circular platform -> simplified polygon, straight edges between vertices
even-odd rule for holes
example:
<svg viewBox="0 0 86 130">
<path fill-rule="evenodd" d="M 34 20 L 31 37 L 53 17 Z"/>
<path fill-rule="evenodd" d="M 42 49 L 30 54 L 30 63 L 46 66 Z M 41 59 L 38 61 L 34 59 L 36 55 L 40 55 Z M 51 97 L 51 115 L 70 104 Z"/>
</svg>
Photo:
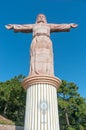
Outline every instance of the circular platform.
<svg viewBox="0 0 86 130">
<path fill-rule="evenodd" d="M 61 80 L 58 78 L 53 76 L 41 75 L 31 75 L 33 76 L 29 76 L 23 79 L 25 80 L 22 81 L 22 85 L 26 90 L 29 86 L 30 87 L 35 84 L 44 84 L 42 83 L 46 84 L 44 83 L 49 84 L 53 86 L 56 87 L 57 90 L 59 88 L 61 84 Z"/>
</svg>

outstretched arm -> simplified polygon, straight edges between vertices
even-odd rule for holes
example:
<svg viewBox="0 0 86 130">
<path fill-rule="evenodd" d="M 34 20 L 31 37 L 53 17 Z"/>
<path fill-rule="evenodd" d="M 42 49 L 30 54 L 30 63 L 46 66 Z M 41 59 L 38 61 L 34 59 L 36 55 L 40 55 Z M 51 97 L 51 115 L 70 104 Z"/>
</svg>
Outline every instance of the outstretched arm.
<svg viewBox="0 0 86 130">
<path fill-rule="evenodd" d="M 50 24 L 50 31 L 53 32 L 69 32 L 71 28 L 76 28 L 78 25 L 74 23 L 69 23 L 71 24 Z"/>
<path fill-rule="evenodd" d="M 32 32 L 33 26 L 33 24 L 25 24 L 21 25 L 13 24 L 9 24 L 5 26 L 6 28 L 10 30 L 13 29 L 15 33 L 16 32 L 21 32 L 28 33 Z"/>
</svg>

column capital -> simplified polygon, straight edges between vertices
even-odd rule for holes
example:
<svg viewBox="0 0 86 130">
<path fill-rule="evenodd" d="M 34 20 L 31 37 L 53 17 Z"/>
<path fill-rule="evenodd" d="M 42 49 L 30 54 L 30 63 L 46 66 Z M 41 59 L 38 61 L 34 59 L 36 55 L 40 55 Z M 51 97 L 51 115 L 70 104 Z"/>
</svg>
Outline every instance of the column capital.
<svg viewBox="0 0 86 130">
<path fill-rule="evenodd" d="M 44 75 L 31 75 L 33 76 L 29 76 L 25 78 L 24 79 L 22 82 L 22 86 L 26 89 L 33 85 L 38 84 L 48 84 L 53 86 L 56 87 L 57 90 L 59 88 L 61 84 L 61 80 L 58 78 L 54 76 Z"/>
</svg>

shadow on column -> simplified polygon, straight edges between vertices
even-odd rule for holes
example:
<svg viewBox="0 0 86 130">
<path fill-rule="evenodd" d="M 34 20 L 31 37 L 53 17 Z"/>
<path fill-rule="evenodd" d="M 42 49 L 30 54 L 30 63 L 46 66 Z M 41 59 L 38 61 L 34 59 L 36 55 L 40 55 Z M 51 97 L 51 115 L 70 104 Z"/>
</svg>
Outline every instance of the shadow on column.
<svg viewBox="0 0 86 130">
<path fill-rule="evenodd" d="M 15 126 L 15 130 L 24 130 L 24 127 L 19 126 Z"/>
</svg>

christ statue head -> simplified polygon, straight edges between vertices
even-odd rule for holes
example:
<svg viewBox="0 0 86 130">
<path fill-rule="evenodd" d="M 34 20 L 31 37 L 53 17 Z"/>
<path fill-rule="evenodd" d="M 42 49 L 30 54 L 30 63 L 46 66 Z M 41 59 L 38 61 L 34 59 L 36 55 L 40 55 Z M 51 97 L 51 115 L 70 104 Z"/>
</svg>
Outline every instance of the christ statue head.
<svg viewBox="0 0 86 130">
<path fill-rule="evenodd" d="M 47 23 L 47 22 L 46 18 L 44 14 L 40 14 L 37 16 L 36 23 Z"/>
</svg>

